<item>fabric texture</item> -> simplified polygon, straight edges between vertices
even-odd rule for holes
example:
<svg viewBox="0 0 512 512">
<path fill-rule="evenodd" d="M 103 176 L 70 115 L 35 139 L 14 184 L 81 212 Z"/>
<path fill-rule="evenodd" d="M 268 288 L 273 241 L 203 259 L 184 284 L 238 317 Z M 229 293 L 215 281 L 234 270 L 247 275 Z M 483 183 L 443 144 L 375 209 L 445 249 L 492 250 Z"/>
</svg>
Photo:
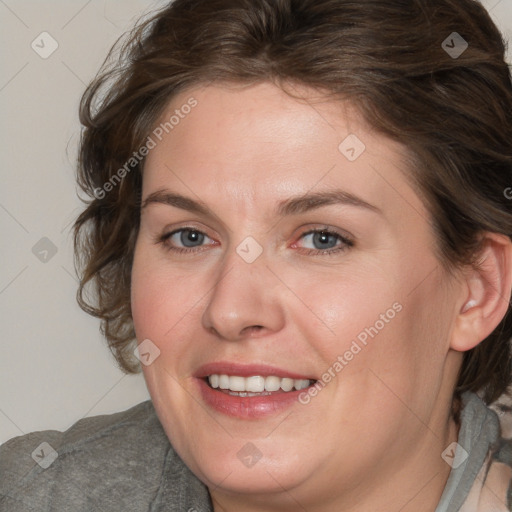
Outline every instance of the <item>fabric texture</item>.
<svg viewBox="0 0 512 512">
<path fill-rule="evenodd" d="M 159 421 L 151 401 L 146 401 L 124 412 L 82 419 L 65 432 L 51 431 L 36 432 L 12 439 L 0 447 L 0 512 L 58 512 L 62 511 L 85 512 L 214 512 L 207 488 L 186 466 L 172 447 Z M 506 512 L 512 510 L 512 440 L 501 439 L 498 417 L 474 393 L 464 393 L 458 444 L 445 454 L 445 460 L 453 466 L 443 494 L 435 512 Z"/>
<path fill-rule="evenodd" d="M 148 512 L 209 512 L 213 510 L 207 489 L 187 468 L 173 449 L 156 415 L 151 401 L 146 401 L 124 412 L 82 419 L 65 432 L 50 431 L 36 432 L 15 438 L 0 446 L 0 512 Z M 45 470 L 40 464 L 46 465 L 45 459 L 51 461 L 52 453 L 48 446 L 38 447 L 47 442 L 57 453 L 57 458 Z M 39 462 L 33 460 L 32 453 Z"/>
<path fill-rule="evenodd" d="M 439 504 L 435 512 L 509 512 L 512 508 L 512 440 L 502 439 L 500 435 L 500 424 L 496 413 L 487 407 L 476 394 L 466 393 L 462 396 L 463 408 L 461 416 L 461 426 L 456 448 L 445 453 L 445 460 L 453 466 Z"/>
</svg>

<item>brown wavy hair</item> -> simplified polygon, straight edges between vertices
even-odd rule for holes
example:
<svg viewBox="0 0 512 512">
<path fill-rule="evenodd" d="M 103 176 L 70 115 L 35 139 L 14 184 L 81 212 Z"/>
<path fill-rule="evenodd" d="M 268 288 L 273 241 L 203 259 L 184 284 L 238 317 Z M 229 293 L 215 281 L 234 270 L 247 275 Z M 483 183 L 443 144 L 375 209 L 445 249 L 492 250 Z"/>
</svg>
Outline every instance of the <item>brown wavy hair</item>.
<svg viewBox="0 0 512 512">
<path fill-rule="evenodd" d="M 136 343 L 130 304 L 130 277 L 135 243 L 138 234 L 144 159 L 132 157 L 143 145 L 171 98 L 188 88 L 215 83 L 256 84 L 267 80 L 283 87 L 287 82 L 309 86 L 334 97 L 350 100 L 376 130 L 406 146 L 410 156 L 410 178 L 430 211 L 439 259 L 448 270 L 477 262 L 480 234 L 486 231 L 512 236 L 511 202 L 504 191 L 512 185 L 512 88 L 510 71 L 505 61 L 505 43 L 486 10 L 475 0 L 176 0 L 148 17 L 143 18 L 113 46 L 98 74 L 85 91 L 80 106 L 80 120 L 83 126 L 79 150 L 77 180 L 86 207 L 74 224 L 75 265 L 81 281 L 76 297 L 83 310 L 101 319 L 101 329 L 121 369 L 130 374 L 140 370 L 132 351 Z M 467 390 L 482 391 L 487 404 L 503 393 L 512 380 L 510 341 L 512 329 L 509 297 L 509 310 L 495 331 L 475 348 L 465 353 L 454 396 Z M 461 56 L 448 53 L 450 48 L 460 48 L 455 31 L 469 44 Z"/>
</svg>

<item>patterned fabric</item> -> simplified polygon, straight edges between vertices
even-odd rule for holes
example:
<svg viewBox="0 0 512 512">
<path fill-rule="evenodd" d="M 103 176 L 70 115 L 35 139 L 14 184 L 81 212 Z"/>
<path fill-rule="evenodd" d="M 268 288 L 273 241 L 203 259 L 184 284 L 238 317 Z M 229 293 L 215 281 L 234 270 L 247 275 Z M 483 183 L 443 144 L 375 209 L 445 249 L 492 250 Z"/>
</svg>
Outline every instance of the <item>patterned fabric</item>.
<svg viewBox="0 0 512 512">
<path fill-rule="evenodd" d="M 507 445 L 503 444 L 500 452 L 490 452 L 486 458 L 483 466 L 477 476 L 474 484 L 471 489 L 469 496 L 460 510 L 460 512 L 507 512 L 512 510 L 512 487 L 511 444 L 507 441 Z M 501 454 L 507 457 L 506 461 L 501 460 Z M 503 451 L 504 447 L 508 452 L 507 456 Z"/>
<path fill-rule="evenodd" d="M 510 512 L 512 508 L 512 440 L 502 436 L 510 434 L 499 423 L 508 420 L 504 415 L 495 413 L 504 409 L 497 403 L 488 408 L 475 393 L 466 393 L 462 395 L 463 407 L 461 418 L 461 425 L 458 442 L 453 460 L 457 462 L 451 472 L 436 512 Z"/>
<path fill-rule="evenodd" d="M 501 440 L 498 444 L 495 451 L 486 459 L 486 463 L 480 472 L 478 480 L 484 482 L 484 486 L 480 486 L 481 491 L 481 504 L 477 505 L 484 508 L 481 509 L 490 511 L 499 510 L 499 503 L 507 503 L 508 507 L 503 510 L 512 511 L 512 395 L 512 388 L 489 407 L 498 414 L 501 428 Z M 477 496 L 476 491 L 468 499 L 468 505 Z M 462 509 L 461 512 L 468 512 L 472 509 Z"/>
</svg>

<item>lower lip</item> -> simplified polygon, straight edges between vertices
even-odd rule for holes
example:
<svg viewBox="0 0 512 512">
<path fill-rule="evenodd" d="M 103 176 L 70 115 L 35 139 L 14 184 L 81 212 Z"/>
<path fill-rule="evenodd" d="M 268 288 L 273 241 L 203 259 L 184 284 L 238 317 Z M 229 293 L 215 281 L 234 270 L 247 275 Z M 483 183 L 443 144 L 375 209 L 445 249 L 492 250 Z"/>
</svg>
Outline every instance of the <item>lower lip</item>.
<svg viewBox="0 0 512 512">
<path fill-rule="evenodd" d="M 198 379 L 201 394 L 204 401 L 209 406 L 215 410 L 226 415 L 242 419 L 256 419 L 277 414 L 297 403 L 299 395 L 309 388 L 298 391 L 282 392 L 277 392 L 271 395 L 246 397 L 234 396 L 212 388 L 208 385 L 204 379 Z"/>
</svg>

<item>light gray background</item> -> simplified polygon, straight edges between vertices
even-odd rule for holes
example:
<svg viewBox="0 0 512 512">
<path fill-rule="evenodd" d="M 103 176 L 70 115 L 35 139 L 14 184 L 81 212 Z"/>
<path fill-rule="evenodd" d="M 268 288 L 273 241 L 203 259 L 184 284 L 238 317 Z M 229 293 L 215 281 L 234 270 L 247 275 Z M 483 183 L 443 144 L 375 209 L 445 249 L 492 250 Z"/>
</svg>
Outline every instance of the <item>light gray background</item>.
<svg viewBox="0 0 512 512">
<path fill-rule="evenodd" d="M 0 43 L 1 50 L 0 98 L 1 148 L 0 229 L 2 240 L 0 267 L 0 303 L 2 334 L 0 348 L 0 444 L 10 438 L 30 431 L 50 429 L 64 430 L 82 417 L 110 413 L 123 410 L 149 397 L 142 376 L 125 376 L 117 368 L 99 332 L 99 321 L 82 312 L 75 301 L 77 283 L 73 268 L 71 226 L 82 207 L 76 195 L 73 169 L 79 132 L 77 109 L 79 99 L 87 83 L 93 78 L 112 44 L 142 14 L 162 5 L 164 1 L 122 0 L 96 0 L 70 1 L 0 0 Z M 508 39 L 512 39 L 512 0 L 484 0 L 485 5 Z M 41 58 L 30 45 L 43 32 L 48 32 L 58 44 L 57 50 L 46 59 Z M 31 251 L 44 236 L 57 248 L 57 253 L 43 262 Z"/>
</svg>

